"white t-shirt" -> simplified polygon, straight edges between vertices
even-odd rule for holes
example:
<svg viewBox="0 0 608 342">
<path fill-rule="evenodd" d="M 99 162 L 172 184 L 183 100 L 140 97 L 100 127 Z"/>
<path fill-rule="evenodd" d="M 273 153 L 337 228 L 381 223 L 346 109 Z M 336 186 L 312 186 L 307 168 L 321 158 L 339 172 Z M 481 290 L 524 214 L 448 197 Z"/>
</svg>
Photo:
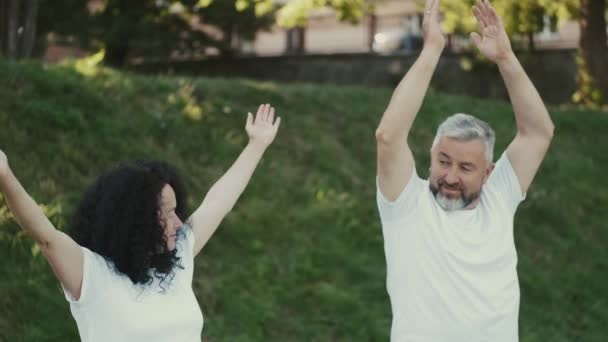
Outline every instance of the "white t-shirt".
<svg viewBox="0 0 608 342">
<path fill-rule="evenodd" d="M 475 342 L 480 341 L 503 342 L 518 342 L 518 317 L 520 293 L 516 268 L 517 258 L 513 235 L 513 219 L 517 206 L 526 196 L 522 194 L 518 179 L 505 152 L 497 163 L 487 182 L 483 187 L 479 204 L 472 210 L 445 211 L 437 203 L 429 187 L 429 182 L 418 177 L 415 171 L 405 188 L 395 202 L 389 202 L 377 188 L 377 202 L 382 224 L 387 265 L 387 288 L 391 303 L 393 318 L 390 341 Z"/>
<path fill-rule="evenodd" d="M 159 341 L 200 342 L 203 323 L 203 316 L 192 289 L 194 235 L 190 226 L 184 225 L 178 234 L 177 249 L 177 256 L 181 258 L 179 262 L 184 269 L 175 267 L 175 277 L 169 282 L 170 275 L 162 285 L 156 277 L 152 284 L 146 286 L 136 285 L 125 275 L 118 275 L 114 270 L 112 264 L 99 255 L 83 247 L 84 259 L 83 279 L 80 299 L 76 301 L 71 295 L 64 290 L 66 298 L 70 303 L 70 308 L 77 325 L 82 342 L 135 342 L 139 341 L 152 342 Z"/>
</svg>

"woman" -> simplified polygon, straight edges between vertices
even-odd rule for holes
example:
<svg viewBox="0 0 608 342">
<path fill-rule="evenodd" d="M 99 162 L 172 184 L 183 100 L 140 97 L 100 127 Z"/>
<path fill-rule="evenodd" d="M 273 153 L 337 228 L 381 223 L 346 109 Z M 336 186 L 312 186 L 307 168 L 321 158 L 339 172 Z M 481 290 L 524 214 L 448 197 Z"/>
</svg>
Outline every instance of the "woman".
<svg viewBox="0 0 608 342">
<path fill-rule="evenodd" d="M 167 164 L 160 162 L 136 163 L 119 167 L 100 177 L 86 193 L 76 212 L 72 223 L 73 233 L 71 237 L 55 229 L 32 198 L 25 191 L 11 171 L 6 155 L 0 150 L 0 188 L 12 213 L 23 230 L 37 242 L 62 286 L 77 324 L 82 341 L 200 341 L 203 322 L 202 314 L 192 290 L 193 260 L 207 242 L 243 191 L 264 152 L 274 139 L 280 124 L 280 118 L 274 119 L 274 108 L 267 104 L 260 106 L 255 117 L 248 112 L 246 126 L 249 142 L 234 164 L 210 189 L 199 208 L 183 224 L 185 197 L 184 189 L 175 171 Z"/>
</svg>

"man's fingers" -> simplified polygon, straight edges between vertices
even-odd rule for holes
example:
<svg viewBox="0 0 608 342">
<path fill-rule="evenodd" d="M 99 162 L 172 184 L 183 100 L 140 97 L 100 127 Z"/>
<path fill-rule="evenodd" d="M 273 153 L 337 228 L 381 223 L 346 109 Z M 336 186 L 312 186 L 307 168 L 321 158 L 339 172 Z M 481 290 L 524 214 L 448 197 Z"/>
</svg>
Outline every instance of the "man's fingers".
<svg viewBox="0 0 608 342">
<path fill-rule="evenodd" d="M 427 0 L 425 3 L 425 9 L 423 21 L 431 17 L 435 17 L 435 15 L 438 11 L 438 5 L 440 1 L 441 0 Z"/>
<path fill-rule="evenodd" d="M 478 8 L 483 17 L 487 20 L 488 15 L 489 17 L 489 12 L 485 0 L 477 0 L 476 3 L 476 5 Z"/>
<path fill-rule="evenodd" d="M 481 9 L 482 9 L 482 13 L 486 22 L 487 25 L 498 25 L 497 18 L 494 14 L 495 14 L 488 0 L 483 0 L 482 3 L 483 5 Z"/>
<path fill-rule="evenodd" d="M 495 24 L 499 26 L 502 26 L 502 21 L 496 10 L 491 3 L 488 2 L 489 14 L 491 19 L 494 20 Z"/>
<path fill-rule="evenodd" d="M 423 26 L 428 25 L 429 22 L 439 22 L 439 14 L 440 0 L 427 0 L 425 4 L 425 11 L 423 19 Z"/>
<path fill-rule="evenodd" d="M 476 32 L 472 32 L 470 35 L 471 40 L 473 41 L 475 45 L 479 48 L 480 45 L 482 40 L 481 36 L 477 33 Z"/>
<path fill-rule="evenodd" d="M 274 107 L 270 107 L 270 109 L 268 117 L 268 121 L 271 125 L 273 123 L 275 110 Z"/>
<path fill-rule="evenodd" d="M 473 7 L 473 12 L 481 29 L 483 29 L 488 25 L 480 11 L 480 9 L 476 6 Z"/>
<path fill-rule="evenodd" d="M 279 127 L 281 122 L 281 117 L 279 116 L 273 125 L 276 131 L 277 130 L 278 130 Z"/>
<path fill-rule="evenodd" d="M 434 0 L 432 4 L 432 5 L 431 9 L 430 9 L 432 13 L 438 13 L 439 11 L 440 4 L 441 0 Z"/>
</svg>

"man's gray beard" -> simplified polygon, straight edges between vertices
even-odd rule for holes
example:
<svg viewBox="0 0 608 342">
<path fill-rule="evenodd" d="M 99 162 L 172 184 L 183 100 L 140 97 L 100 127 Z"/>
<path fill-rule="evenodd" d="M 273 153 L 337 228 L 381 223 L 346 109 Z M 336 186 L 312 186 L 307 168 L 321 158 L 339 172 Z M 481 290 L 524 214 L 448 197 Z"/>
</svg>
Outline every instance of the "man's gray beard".
<svg viewBox="0 0 608 342">
<path fill-rule="evenodd" d="M 445 196 L 440 190 L 429 183 L 431 192 L 432 192 L 437 202 L 441 208 L 447 211 L 452 211 L 465 209 L 468 206 L 479 197 L 479 193 L 474 193 L 468 196 L 461 192 L 461 197 L 452 199 Z"/>
</svg>

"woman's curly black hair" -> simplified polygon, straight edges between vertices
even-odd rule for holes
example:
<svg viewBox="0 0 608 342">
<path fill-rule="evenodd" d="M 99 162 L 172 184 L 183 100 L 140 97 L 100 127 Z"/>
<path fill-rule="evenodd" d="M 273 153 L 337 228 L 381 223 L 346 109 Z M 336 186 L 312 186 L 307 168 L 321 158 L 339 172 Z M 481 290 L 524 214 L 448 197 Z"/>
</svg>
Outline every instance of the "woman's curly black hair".
<svg viewBox="0 0 608 342">
<path fill-rule="evenodd" d="M 120 165 L 99 177 L 93 186 L 86 191 L 71 221 L 72 236 L 76 242 L 112 262 L 117 272 L 128 276 L 134 284 L 150 284 L 153 280 L 152 274 L 162 281 L 173 272 L 174 267 L 179 267 L 179 259 L 176 255 L 176 250 L 169 251 L 163 229 L 159 220 L 161 191 L 166 184 L 170 185 L 175 192 L 177 204 L 176 213 L 180 218 L 184 218 L 186 194 L 184 186 L 176 170 L 165 162 L 153 161 L 140 161 Z"/>
</svg>

